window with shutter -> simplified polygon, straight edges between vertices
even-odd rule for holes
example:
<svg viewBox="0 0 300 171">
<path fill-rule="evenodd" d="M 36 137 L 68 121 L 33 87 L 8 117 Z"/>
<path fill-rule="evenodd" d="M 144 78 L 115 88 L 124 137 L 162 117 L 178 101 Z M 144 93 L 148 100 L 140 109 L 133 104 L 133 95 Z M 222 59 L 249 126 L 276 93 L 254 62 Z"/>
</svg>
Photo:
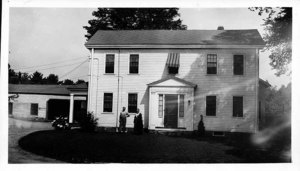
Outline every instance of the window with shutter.
<svg viewBox="0 0 300 171">
<path fill-rule="evenodd" d="M 105 73 L 114 73 L 114 56 L 115 58 L 114 54 L 107 54 L 106 56 L 106 60 Z"/>
<path fill-rule="evenodd" d="M 31 103 L 31 108 L 30 112 L 31 110 L 31 115 L 38 115 L 38 104 L 36 103 Z"/>
<path fill-rule="evenodd" d="M 217 74 L 217 54 L 208 54 L 207 57 L 207 74 Z"/>
<path fill-rule="evenodd" d="M 103 108 L 103 112 L 112 112 L 113 102 L 113 93 L 104 93 L 104 101 Z"/>
<path fill-rule="evenodd" d="M 241 96 L 233 96 L 233 117 L 243 117 L 243 97 Z"/>
<path fill-rule="evenodd" d="M 133 74 L 131 73 L 135 74 L 139 73 L 139 55 L 135 54 L 131 54 L 130 57 L 130 66 L 129 73 Z"/>
<path fill-rule="evenodd" d="M 244 56 L 242 55 L 234 55 L 234 75 L 243 75 L 244 73 Z"/>
<path fill-rule="evenodd" d="M 209 116 L 216 116 L 216 96 L 206 96 L 206 115 Z"/>
<path fill-rule="evenodd" d="M 136 113 L 137 111 L 137 96 L 139 96 L 135 93 L 129 93 L 128 96 L 128 112 L 131 113 Z"/>
</svg>

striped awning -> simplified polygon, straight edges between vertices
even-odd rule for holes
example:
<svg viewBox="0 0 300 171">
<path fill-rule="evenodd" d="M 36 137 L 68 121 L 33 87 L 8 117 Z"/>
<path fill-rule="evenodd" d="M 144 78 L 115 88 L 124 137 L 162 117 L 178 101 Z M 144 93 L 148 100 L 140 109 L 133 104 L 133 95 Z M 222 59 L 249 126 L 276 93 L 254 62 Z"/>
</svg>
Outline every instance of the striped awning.
<svg viewBox="0 0 300 171">
<path fill-rule="evenodd" d="M 180 53 L 169 53 L 168 56 L 166 64 L 168 67 L 179 67 L 180 55 Z"/>
</svg>

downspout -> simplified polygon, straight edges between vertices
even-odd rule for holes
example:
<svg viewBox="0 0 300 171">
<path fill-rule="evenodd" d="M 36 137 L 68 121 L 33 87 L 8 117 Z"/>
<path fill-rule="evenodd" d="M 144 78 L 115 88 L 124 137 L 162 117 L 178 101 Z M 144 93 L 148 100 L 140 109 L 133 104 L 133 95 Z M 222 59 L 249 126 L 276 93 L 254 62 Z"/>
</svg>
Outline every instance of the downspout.
<svg viewBox="0 0 300 171">
<path fill-rule="evenodd" d="M 90 76 L 89 84 L 88 93 L 88 110 L 90 113 L 91 109 L 91 102 L 92 86 L 92 78 L 93 80 L 92 76 L 93 72 L 93 68 L 94 52 L 94 48 L 91 49 L 90 68 L 89 66 L 90 70 L 90 74 L 89 72 Z"/>
<path fill-rule="evenodd" d="M 259 106 L 258 102 L 259 104 L 259 49 L 256 49 L 256 60 L 257 66 L 256 64 L 257 70 L 256 68 L 257 72 L 256 85 L 256 104 L 255 102 L 256 106 L 256 127 L 255 132 L 256 134 L 259 130 L 259 125 L 260 123 L 258 115 L 259 113 L 258 106 Z"/>
<path fill-rule="evenodd" d="M 118 75 L 117 76 L 118 84 L 117 99 L 117 106 L 116 121 L 116 133 L 118 130 L 118 120 L 119 106 L 119 92 L 120 82 L 119 84 L 120 80 L 120 77 L 119 79 L 120 75 L 120 49 L 118 49 Z"/>
<path fill-rule="evenodd" d="M 95 108 L 96 106 L 95 113 L 96 115 L 97 113 L 98 109 L 97 111 L 98 107 L 98 90 L 99 76 L 99 58 L 95 58 L 93 59 L 97 60 L 97 75 L 96 76 L 97 80 L 97 84 L 96 88 L 97 86 L 96 91 L 96 105 Z"/>
</svg>

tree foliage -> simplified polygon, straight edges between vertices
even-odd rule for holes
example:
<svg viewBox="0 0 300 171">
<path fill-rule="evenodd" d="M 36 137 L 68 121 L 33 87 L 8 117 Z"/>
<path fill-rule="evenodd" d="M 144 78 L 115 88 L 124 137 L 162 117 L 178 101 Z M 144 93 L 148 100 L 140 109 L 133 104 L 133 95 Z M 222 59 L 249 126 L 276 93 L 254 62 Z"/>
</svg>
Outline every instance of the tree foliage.
<svg viewBox="0 0 300 171">
<path fill-rule="evenodd" d="M 32 74 L 31 83 L 34 84 L 43 84 L 43 74 L 37 71 Z"/>
<path fill-rule="evenodd" d="M 49 75 L 46 79 L 46 84 L 58 84 L 58 75 L 53 74 L 49 74 Z"/>
<path fill-rule="evenodd" d="M 91 14 L 97 19 L 92 19 L 88 21 L 90 26 L 84 26 L 88 33 L 84 36 L 88 39 L 92 37 L 98 30 L 151 30 L 155 29 L 174 30 L 183 30 L 187 29 L 187 25 L 182 25 L 182 21 L 178 12 L 178 8 L 99 8 Z"/>
<path fill-rule="evenodd" d="M 274 87 L 267 89 L 265 96 L 266 100 L 266 105 L 265 112 L 272 118 L 268 118 L 269 121 L 273 121 L 285 119 L 290 119 L 291 111 L 291 84 L 290 82 L 287 86 L 283 86 L 279 89 L 278 89 L 275 87 Z"/>
<path fill-rule="evenodd" d="M 292 8 L 288 7 L 275 8 L 269 7 L 253 7 L 249 10 L 258 12 L 258 15 L 266 14 L 268 16 L 264 20 L 264 25 L 265 33 L 263 37 L 266 42 L 265 50 L 269 50 L 271 53 L 269 57 L 271 60 L 270 64 L 272 68 L 276 70 L 276 75 L 279 76 L 286 73 L 290 74 L 291 70 L 290 69 L 290 65 L 292 58 Z"/>
</svg>

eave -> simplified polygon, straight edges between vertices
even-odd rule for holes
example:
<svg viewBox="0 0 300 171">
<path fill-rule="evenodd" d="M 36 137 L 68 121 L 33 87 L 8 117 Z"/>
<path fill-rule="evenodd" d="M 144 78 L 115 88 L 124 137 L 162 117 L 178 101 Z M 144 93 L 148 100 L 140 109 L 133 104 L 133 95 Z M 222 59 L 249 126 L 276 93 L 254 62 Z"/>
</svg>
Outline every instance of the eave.
<svg viewBox="0 0 300 171">
<path fill-rule="evenodd" d="M 85 44 L 86 48 L 91 49 L 91 48 L 100 49 L 231 49 L 235 48 L 242 49 L 244 48 L 249 49 L 261 49 L 265 47 L 265 45 L 91 45 Z"/>
</svg>

